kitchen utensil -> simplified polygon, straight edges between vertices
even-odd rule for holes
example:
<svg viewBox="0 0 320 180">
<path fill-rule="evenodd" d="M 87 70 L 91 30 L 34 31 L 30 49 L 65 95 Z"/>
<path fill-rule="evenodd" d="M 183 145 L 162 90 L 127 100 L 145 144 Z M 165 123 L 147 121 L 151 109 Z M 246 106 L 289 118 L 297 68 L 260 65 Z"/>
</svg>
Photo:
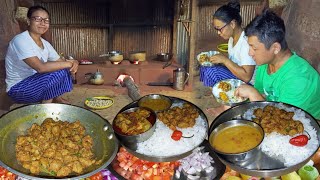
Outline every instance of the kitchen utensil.
<svg viewBox="0 0 320 180">
<path fill-rule="evenodd" d="M 171 60 L 173 55 L 170 53 L 158 53 L 157 56 L 156 60 L 160 61 L 167 62 Z"/>
<path fill-rule="evenodd" d="M 79 120 L 82 125 L 86 128 L 86 133 L 92 137 L 94 146 L 93 147 L 93 151 L 97 160 L 101 160 L 101 163 L 90 166 L 90 168 L 84 170 L 84 174 L 76 175 L 74 174 L 70 176 L 62 178 L 60 179 L 68 179 L 72 180 L 83 179 L 93 175 L 99 172 L 110 164 L 115 157 L 118 150 L 119 145 L 111 125 L 108 121 L 97 114 L 86 109 L 72 105 L 51 103 L 52 104 L 42 104 L 28 105 L 17 108 L 10 111 L 0 117 L 1 124 L 0 125 L 0 149 L 0 165 L 12 172 L 27 179 L 37 180 L 50 179 L 55 178 L 48 174 L 33 175 L 19 164 L 16 158 L 15 142 L 18 136 L 26 134 L 26 130 L 32 126 L 32 124 L 36 123 L 40 125 L 46 118 L 58 119 L 63 121 L 72 122 Z"/>
<path fill-rule="evenodd" d="M 224 44 L 219 44 L 217 47 L 217 49 L 221 52 L 227 53 L 228 51 L 228 44 L 226 43 L 222 43 Z"/>
<path fill-rule="evenodd" d="M 143 154 L 136 151 L 137 149 L 137 147 L 129 147 L 125 146 L 120 140 L 120 142 L 127 150 L 129 152 L 139 158 L 142 159 L 154 162 L 166 162 L 175 161 L 185 157 L 192 153 L 192 150 L 182 153 L 178 155 L 170 156 L 152 156 Z M 181 104 L 186 102 L 190 104 L 194 107 L 196 108 L 199 113 L 199 118 L 203 119 L 205 122 L 205 126 L 208 126 L 208 121 L 206 116 L 202 110 L 194 104 L 190 102 L 179 98 L 168 96 L 172 101 L 173 105 Z M 134 101 L 121 109 L 119 112 L 122 112 L 126 110 L 134 107 L 138 107 L 138 101 Z M 201 142 L 203 142 L 205 139 L 207 135 L 201 138 Z M 198 147 L 201 143 L 197 144 L 194 144 L 194 148 Z M 204 130 L 207 131 L 207 130 L 208 129 Z"/>
<path fill-rule="evenodd" d="M 138 102 L 139 107 L 146 107 L 152 109 L 157 112 L 166 110 L 170 108 L 172 104 L 172 100 L 167 96 L 159 94 L 148 94 L 150 95 L 146 95 L 139 99 Z M 164 101 L 161 103 L 164 104 L 168 105 L 164 107 L 162 104 L 161 109 L 162 108 L 161 110 L 159 104 L 153 104 L 158 102 L 160 101 Z M 151 108 L 154 107 L 156 108 Z"/>
<path fill-rule="evenodd" d="M 152 86 L 173 86 L 173 83 L 169 82 L 150 82 L 148 83 L 147 84 L 147 85 Z"/>
<path fill-rule="evenodd" d="M 89 82 L 92 84 L 97 85 L 102 85 L 104 82 L 103 75 L 98 68 L 97 71 L 94 73 L 87 73 L 85 74 L 86 78 L 89 78 Z"/>
<path fill-rule="evenodd" d="M 104 96 L 99 96 L 95 97 L 87 98 L 84 103 L 86 106 L 92 109 L 100 110 L 101 109 L 105 109 L 113 105 L 114 101 L 112 98 Z M 106 103 L 103 103 L 104 102 Z"/>
<path fill-rule="evenodd" d="M 242 103 L 248 100 L 248 98 L 244 98 L 235 96 L 235 90 L 241 85 L 246 83 L 238 79 L 226 79 L 218 82 L 213 86 L 212 91 L 213 94 L 217 101 L 218 102 L 222 104 L 230 106 L 234 106 L 238 104 Z M 219 84 L 221 83 L 226 83 L 230 85 L 230 90 L 229 90 L 226 92 L 219 88 Z M 228 99 L 229 100 L 226 100 L 222 99 L 220 93 L 223 92 L 224 92 Z"/>
<path fill-rule="evenodd" d="M 129 53 L 129 60 L 132 61 L 145 61 L 146 59 L 146 51 L 132 51 L 130 52 Z"/>
<path fill-rule="evenodd" d="M 214 147 L 212 147 L 215 152 L 227 160 L 236 164 L 241 163 L 242 163 L 251 159 L 254 158 L 257 154 L 259 150 L 259 146 L 263 140 L 263 137 L 260 142 L 253 148 L 244 152 L 234 153 L 230 153 L 222 152 L 217 149 Z M 211 133 L 209 137 L 209 142 L 213 143 L 214 140 L 217 135 L 222 131 L 228 128 L 238 126 L 242 126 L 244 125 L 252 127 L 258 130 L 260 134 L 264 137 L 264 131 L 260 125 L 252 121 L 246 120 L 233 120 L 222 123 L 214 129 Z M 225 138 L 225 141 L 227 141 L 230 139 Z"/>
<path fill-rule="evenodd" d="M 117 51 L 113 50 L 115 51 L 111 51 L 106 54 L 99 55 L 99 57 L 108 57 L 108 60 L 114 62 L 121 62 L 123 59 L 123 53 L 121 51 Z"/>
<path fill-rule="evenodd" d="M 236 164 L 231 162 L 227 160 L 221 155 L 217 154 L 219 158 L 224 164 L 228 166 L 232 169 L 242 174 L 246 174 L 251 176 L 262 177 L 275 177 L 287 174 L 297 170 L 307 163 L 318 149 L 317 147 L 311 156 L 307 158 L 301 162 L 292 166 L 285 166 L 284 163 L 279 160 L 270 157 L 260 150 L 259 151 L 256 156 L 253 160 L 243 164 Z M 305 112 L 305 117 L 310 119 L 310 125 L 314 128 L 317 133 L 318 141 L 320 138 L 320 127 L 316 119 L 313 118 L 310 114 L 299 108 L 288 104 L 275 102 L 268 102 L 263 101 L 259 102 L 248 102 L 237 105 L 227 110 L 222 113 L 214 120 L 210 126 L 209 132 L 209 136 L 214 129 L 222 123 L 229 121 L 233 119 L 246 119 L 244 113 L 251 109 L 262 108 L 268 105 L 274 106 L 279 105 L 283 105 L 284 107 L 296 109 L 298 111 Z"/>
<path fill-rule="evenodd" d="M 178 68 L 174 70 L 173 71 L 173 88 L 177 90 L 184 90 L 185 86 L 185 85 L 188 81 L 189 77 L 189 73 L 186 72 L 184 68 Z"/>
<path fill-rule="evenodd" d="M 156 113 L 151 109 L 150 108 L 142 107 L 133 107 L 119 112 L 116 116 L 116 117 L 113 121 L 112 126 L 114 130 L 116 136 L 122 144 L 129 148 L 136 148 L 137 143 L 143 142 L 144 141 L 148 139 L 152 136 L 154 132 L 156 127 L 155 124 L 157 117 Z M 122 133 L 121 129 L 120 128 L 116 126 L 117 116 L 121 113 L 130 113 L 135 112 L 140 109 L 141 110 L 146 110 L 150 112 L 150 116 L 146 119 L 152 124 L 151 128 L 144 132 L 140 134 L 134 135 L 129 135 Z"/>
</svg>

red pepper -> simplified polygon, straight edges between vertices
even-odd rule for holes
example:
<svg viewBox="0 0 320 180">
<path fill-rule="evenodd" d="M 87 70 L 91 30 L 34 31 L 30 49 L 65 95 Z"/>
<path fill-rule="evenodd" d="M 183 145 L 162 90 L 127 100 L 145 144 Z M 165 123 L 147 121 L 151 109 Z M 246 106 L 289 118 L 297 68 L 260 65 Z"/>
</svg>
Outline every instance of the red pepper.
<svg viewBox="0 0 320 180">
<path fill-rule="evenodd" d="M 182 136 L 182 132 L 178 130 L 177 130 L 173 131 L 173 132 L 171 136 L 172 139 L 176 141 L 180 140 Z"/>
<path fill-rule="evenodd" d="M 294 137 L 290 139 L 289 143 L 296 146 L 304 146 L 308 143 L 309 137 L 305 135 L 300 135 L 295 137 Z"/>
</svg>

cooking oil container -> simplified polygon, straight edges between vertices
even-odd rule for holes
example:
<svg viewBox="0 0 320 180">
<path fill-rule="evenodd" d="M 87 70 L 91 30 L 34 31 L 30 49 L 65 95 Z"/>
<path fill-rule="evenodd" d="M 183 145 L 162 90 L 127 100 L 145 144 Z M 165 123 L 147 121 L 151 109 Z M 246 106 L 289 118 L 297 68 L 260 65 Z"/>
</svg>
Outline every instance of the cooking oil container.
<svg viewBox="0 0 320 180">
<path fill-rule="evenodd" d="M 184 90 L 185 86 L 185 85 L 188 81 L 189 77 L 189 73 L 186 72 L 184 68 L 178 68 L 174 70 L 173 71 L 173 88 L 177 90 Z"/>
</svg>

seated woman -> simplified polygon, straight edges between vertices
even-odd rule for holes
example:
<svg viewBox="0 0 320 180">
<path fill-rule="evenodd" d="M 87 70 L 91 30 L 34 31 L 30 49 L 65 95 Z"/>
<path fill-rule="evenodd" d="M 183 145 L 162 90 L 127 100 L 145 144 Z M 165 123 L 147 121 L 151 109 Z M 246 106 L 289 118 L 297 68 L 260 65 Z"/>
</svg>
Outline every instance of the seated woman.
<svg viewBox="0 0 320 180">
<path fill-rule="evenodd" d="M 308 112 L 315 118 L 320 120 L 320 102 L 319 98 L 320 92 L 320 77 L 318 72 L 304 59 L 288 48 L 285 36 L 285 28 L 284 21 L 273 12 L 267 10 L 255 18 L 253 20 L 246 28 L 245 32 L 248 37 L 248 42 L 250 46 L 249 54 L 253 57 L 258 66 L 256 76 L 254 87 L 246 85 L 243 85 L 238 88 L 235 93 L 239 96 L 248 98 L 252 101 L 274 101 L 286 103 L 296 106 Z"/>
<path fill-rule="evenodd" d="M 48 103 L 52 102 L 59 103 L 69 103 L 61 97 L 61 95 L 72 90 L 73 86 L 72 87 L 71 73 L 76 73 L 78 66 L 78 60 L 63 60 L 48 41 L 47 41 L 40 37 L 49 29 L 50 18 L 49 17 L 49 13 L 44 7 L 38 6 L 34 6 L 29 8 L 27 15 L 28 19 L 28 30 L 17 35 L 10 41 L 5 60 L 7 93 L 12 99 L 14 101 L 18 103 L 35 103 L 39 102 Z"/>
<path fill-rule="evenodd" d="M 242 19 L 240 15 L 240 3 L 237 1 L 232 1 L 225 5 L 221 6 L 213 15 L 213 21 L 214 27 L 218 32 L 219 35 L 224 39 L 229 39 L 228 44 L 228 53 L 229 57 L 219 54 L 211 57 L 210 61 L 215 64 L 221 64 L 208 67 L 204 66 L 200 67 L 200 79 L 205 84 L 203 85 L 211 87 L 218 82 L 225 79 L 239 79 L 247 83 L 254 84 L 254 79 L 255 63 L 253 59 L 248 55 L 249 50 L 249 46 L 243 31 L 241 27 Z M 208 108 L 207 112 L 214 116 L 218 115 L 221 112 L 230 107 L 221 105 L 222 106 L 215 108 Z"/>
<path fill-rule="evenodd" d="M 240 5 L 238 1 L 232 1 L 225 5 L 221 6 L 213 15 L 213 21 L 214 27 L 218 32 L 219 35 L 224 39 L 229 39 L 228 44 L 228 53 L 229 57 L 219 54 L 211 57 L 210 61 L 215 64 L 222 64 L 209 67 L 203 66 L 200 67 L 200 79 L 204 84 L 206 86 L 212 87 L 216 83 L 222 80 L 227 79 L 239 79 L 247 83 L 253 84 L 254 82 L 253 76 L 255 68 L 255 63 L 253 59 L 248 55 L 249 46 L 244 35 L 243 29 L 241 27 L 242 19 L 240 15 Z"/>
</svg>

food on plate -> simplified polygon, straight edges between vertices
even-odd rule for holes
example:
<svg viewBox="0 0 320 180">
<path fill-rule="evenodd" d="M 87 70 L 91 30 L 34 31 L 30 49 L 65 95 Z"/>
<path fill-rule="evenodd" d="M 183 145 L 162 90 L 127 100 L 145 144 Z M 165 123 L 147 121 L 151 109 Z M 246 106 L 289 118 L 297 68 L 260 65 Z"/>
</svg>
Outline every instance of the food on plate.
<svg viewBox="0 0 320 180">
<path fill-rule="evenodd" d="M 89 60 L 83 59 L 82 61 L 81 59 L 79 63 L 82 64 L 93 64 L 93 62 Z"/>
<path fill-rule="evenodd" d="M 142 100 L 140 104 L 139 105 L 139 106 L 144 107 L 150 108 L 151 109 L 155 111 L 162 111 L 168 109 L 171 105 L 171 104 L 168 100 L 159 98 L 160 99 L 154 99 L 148 98 L 150 99 L 147 99 L 143 101 Z"/>
<path fill-rule="evenodd" d="M 222 100 L 225 102 L 229 102 L 229 100 L 228 96 L 225 92 L 221 92 L 220 91 L 219 96 L 221 99 Z"/>
<path fill-rule="evenodd" d="M 195 123 L 195 119 L 199 116 L 199 113 L 197 109 L 190 104 L 188 103 L 184 103 L 182 107 L 176 106 L 172 108 L 165 111 L 161 112 L 157 114 L 160 121 L 161 121 L 171 129 L 175 131 L 177 127 L 182 128 L 184 128 L 193 127 Z"/>
<path fill-rule="evenodd" d="M 309 139 L 310 141 L 310 135 L 309 137 L 303 134 L 304 135 L 299 135 L 290 139 L 289 143 L 296 146 L 305 146 L 308 142 Z"/>
<path fill-rule="evenodd" d="M 220 89 L 225 92 L 227 92 L 231 90 L 231 84 L 230 83 L 225 81 L 221 81 L 220 83 L 219 81 L 218 88 L 219 89 Z"/>
<path fill-rule="evenodd" d="M 266 133 L 268 134 L 272 132 L 277 132 L 280 134 L 293 136 L 297 134 L 300 134 L 304 132 L 304 128 L 303 124 L 299 121 L 295 120 L 293 120 L 294 112 L 288 112 L 283 109 L 278 108 L 273 106 L 267 106 L 263 108 L 258 108 L 254 110 L 254 114 L 255 118 L 253 118 L 253 121 L 261 125 L 265 132 Z"/>
<path fill-rule="evenodd" d="M 282 120 L 280 122 L 272 121 L 273 124 L 278 123 L 278 125 L 267 126 L 267 131 L 264 127 L 265 132 L 269 132 L 270 133 L 266 133 L 263 141 L 260 146 L 260 150 L 265 154 L 270 157 L 283 162 L 286 167 L 292 166 L 301 162 L 309 158 L 318 150 L 319 146 L 319 140 L 317 135 L 317 131 L 311 123 L 312 119 L 308 118 L 305 112 L 300 109 L 293 107 L 281 103 L 261 107 L 254 107 L 249 109 L 243 114 L 243 118 L 250 120 L 253 120 L 258 117 L 263 117 L 260 121 L 262 128 L 265 121 L 276 117 Z M 303 134 L 306 131 L 309 137 L 307 143 L 303 146 L 298 146 L 290 144 L 290 139 Z M 298 133 L 292 136 L 288 133 L 285 135 L 280 133 L 279 130 L 289 128 L 287 127 L 291 128 L 284 131 L 293 132 Z M 266 116 L 262 116 L 267 109 L 273 109 L 271 110 L 278 113 L 273 114 L 267 113 L 266 112 Z M 293 127 L 291 121 L 300 122 Z M 303 131 L 302 129 L 300 124 L 301 122 L 303 126 Z M 270 132 L 268 129 L 270 127 Z"/>
<path fill-rule="evenodd" d="M 111 99 L 104 99 L 96 98 L 92 98 L 88 100 L 86 104 L 88 106 L 91 108 L 97 109 L 105 107 L 108 107 L 112 105 L 113 104 L 113 100 Z"/>
<path fill-rule="evenodd" d="M 115 119 L 115 124 L 122 132 L 123 133 L 127 135 L 137 135 L 145 132 L 151 128 L 152 126 L 151 122 L 147 119 L 150 115 L 151 112 L 149 110 L 145 109 L 138 109 L 137 111 L 131 112 L 123 112 L 118 114 Z"/>
<path fill-rule="evenodd" d="M 205 62 L 209 62 L 210 60 L 209 56 L 207 54 L 203 53 L 204 54 L 200 54 L 199 59 L 200 64 L 204 63 Z"/>
<path fill-rule="evenodd" d="M 63 177 L 73 174 L 80 174 L 84 173 L 85 169 L 92 165 L 101 163 L 94 158 L 93 145 L 93 139 L 88 135 L 86 135 L 85 128 L 78 120 L 72 123 L 61 121 L 55 121 L 51 118 L 46 118 L 41 125 L 35 123 L 27 130 L 27 134 L 18 136 L 16 146 L 16 156 L 19 163 L 33 174 L 39 175 L 41 173 L 45 173 L 52 176 Z"/>
<path fill-rule="evenodd" d="M 199 115 L 197 108 L 193 110 L 194 106 L 189 103 L 179 103 L 181 102 L 172 104 L 174 110 L 158 113 L 158 118 L 160 113 L 167 118 L 168 124 L 164 124 L 159 118 L 155 124 L 155 130 L 152 136 L 147 140 L 137 144 L 136 152 L 144 155 L 156 157 L 170 157 L 182 154 L 192 150 L 199 145 L 200 145 L 207 135 L 207 131 L 208 125 L 206 119 Z M 196 115 L 198 116 L 192 121 L 196 122 L 193 125 L 186 128 L 182 128 L 176 127 L 177 122 L 174 118 L 176 116 L 180 116 L 179 120 L 184 118 L 189 120 L 182 122 L 189 122 L 192 117 Z M 175 129 L 181 131 L 183 136 L 189 138 L 182 138 L 177 141 L 171 137 Z M 176 123 L 174 124 L 169 124 L 169 121 L 175 121 Z M 173 129 L 169 128 L 169 125 L 171 125 Z M 180 112 L 178 113 L 174 111 Z M 170 149 L 170 151 L 167 150 Z"/>
<path fill-rule="evenodd" d="M 257 128 L 247 125 L 235 125 L 237 126 L 228 127 L 224 129 L 217 133 L 215 137 L 210 139 L 210 144 L 217 150 L 224 153 L 238 153 L 245 152 L 252 149 L 258 145 L 262 140 L 263 136 Z"/>
<path fill-rule="evenodd" d="M 210 156 L 208 152 L 204 152 L 204 147 L 202 146 L 203 147 L 198 147 L 193 150 L 192 154 L 180 160 L 179 159 L 180 165 L 176 171 L 175 176 L 179 180 L 182 172 L 183 173 L 187 176 L 188 179 L 215 179 L 217 175 L 217 171 L 213 165 L 214 163 L 213 158 Z"/>
<path fill-rule="evenodd" d="M 142 160 L 126 151 L 125 148 L 121 147 L 116 157 L 116 161 L 113 161 L 112 164 L 113 169 L 119 174 L 126 179 L 135 180 L 141 179 L 156 180 L 170 180 L 174 173 L 174 170 L 179 166 L 179 162 L 175 161 L 171 162 L 152 162 L 144 160 Z"/>
<path fill-rule="evenodd" d="M 182 138 L 192 138 L 194 135 L 188 137 L 184 136 L 183 135 L 182 131 L 176 130 L 174 130 L 171 136 L 172 139 L 176 141 L 178 141 Z"/>
</svg>

